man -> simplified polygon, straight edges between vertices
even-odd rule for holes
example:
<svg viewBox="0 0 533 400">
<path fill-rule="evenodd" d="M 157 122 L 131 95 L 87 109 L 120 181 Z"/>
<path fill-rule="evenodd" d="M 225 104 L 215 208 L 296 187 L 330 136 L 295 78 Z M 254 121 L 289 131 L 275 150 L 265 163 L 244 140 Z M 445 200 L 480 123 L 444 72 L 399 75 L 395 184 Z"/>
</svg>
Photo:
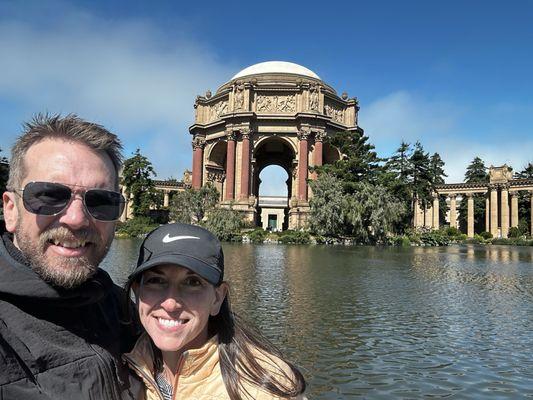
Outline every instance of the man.
<svg viewBox="0 0 533 400">
<path fill-rule="evenodd" d="M 100 126 L 71 115 L 64 117 L 39 115 L 25 125 L 25 131 L 13 147 L 7 191 L 3 195 L 5 227 L 0 243 L 0 399 L 123 399 L 134 398 L 138 389 L 129 385 L 127 371 L 120 357 L 121 353 L 129 350 L 134 339 L 133 330 L 123 323 L 121 289 L 113 284 L 108 274 L 98 267 L 113 240 L 115 225 L 124 207 L 124 200 L 118 191 L 118 172 L 122 164 L 121 145 L 117 137 Z"/>
</svg>

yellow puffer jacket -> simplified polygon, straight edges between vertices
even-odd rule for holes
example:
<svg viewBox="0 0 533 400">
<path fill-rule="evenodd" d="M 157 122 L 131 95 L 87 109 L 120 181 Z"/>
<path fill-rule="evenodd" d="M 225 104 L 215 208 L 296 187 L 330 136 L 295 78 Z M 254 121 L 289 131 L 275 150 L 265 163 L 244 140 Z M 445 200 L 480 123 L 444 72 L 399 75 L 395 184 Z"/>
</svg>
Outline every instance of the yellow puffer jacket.
<svg viewBox="0 0 533 400">
<path fill-rule="evenodd" d="M 183 354 L 178 367 L 178 374 L 174 383 L 174 399 L 217 400 L 229 400 L 229 396 L 226 390 L 222 377 L 219 362 L 218 345 L 218 339 L 215 335 L 202 348 L 189 350 Z M 132 352 L 124 354 L 124 358 L 134 372 L 143 380 L 146 387 L 145 397 L 138 400 L 163 400 L 154 378 L 154 356 L 149 336 L 145 332 L 138 340 Z M 272 395 L 257 387 L 245 386 L 252 399 L 263 400 L 281 400 L 281 398 Z M 300 396 L 294 400 L 305 400 L 305 396 Z"/>
</svg>

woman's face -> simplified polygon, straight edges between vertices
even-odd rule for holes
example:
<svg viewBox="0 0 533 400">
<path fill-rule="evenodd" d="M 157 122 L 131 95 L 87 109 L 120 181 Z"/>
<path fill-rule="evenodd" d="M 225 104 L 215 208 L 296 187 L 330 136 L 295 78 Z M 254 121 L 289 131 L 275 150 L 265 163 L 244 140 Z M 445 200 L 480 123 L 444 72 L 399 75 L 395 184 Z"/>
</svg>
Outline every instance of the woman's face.
<svg viewBox="0 0 533 400">
<path fill-rule="evenodd" d="M 153 268 L 143 273 L 141 283 L 133 287 L 137 296 L 139 316 L 142 324 L 156 346 L 163 352 L 182 352 L 189 349 L 201 347 L 208 339 L 208 320 L 210 315 L 217 315 L 227 292 L 227 287 L 225 283 L 217 287 L 214 286 L 198 275 L 186 268 L 173 265 L 161 265 Z"/>
</svg>

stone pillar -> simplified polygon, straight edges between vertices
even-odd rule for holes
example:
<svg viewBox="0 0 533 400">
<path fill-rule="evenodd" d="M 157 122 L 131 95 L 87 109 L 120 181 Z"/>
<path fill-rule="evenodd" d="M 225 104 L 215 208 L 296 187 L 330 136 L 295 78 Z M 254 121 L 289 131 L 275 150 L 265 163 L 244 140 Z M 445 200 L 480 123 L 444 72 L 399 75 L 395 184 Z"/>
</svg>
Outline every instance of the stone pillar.
<svg viewBox="0 0 533 400">
<path fill-rule="evenodd" d="M 418 202 L 417 199 L 414 199 L 413 214 L 413 227 L 416 228 L 420 227 L 420 220 L 419 222 L 420 216 L 420 207 Z"/>
<path fill-rule="evenodd" d="M 166 207 L 170 206 L 169 205 L 169 191 L 165 190 L 164 193 L 164 202 L 163 206 Z"/>
<path fill-rule="evenodd" d="M 315 138 L 314 161 L 314 165 L 315 167 L 322 166 L 323 162 L 323 140 L 325 136 L 325 132 L 320 131 L 315 133 Z M 312 179 L 317 179 L 317 173 L 313 172 L 311 176 Z"/>
<path fill-rule="evenodd" d="M 438 230 L 440 222 L 439 221 L 439 209 L 440 211 L 439 204 L 439 197 L 437 193 L 433 194 L 433 204 L 432 208 L 433 212 L 433 218 L 432 225 L 433 229 Z"/>
<path fill-rule="evenodd" d="M 494 238 L 498 237 L 498 190 L 497 186 L 492 186 L 490 189 L 490 232 Z"/>
<path fill-rule="evenodd" d="M 307 201 L 307 186 L 308 164 L 308 143 L 309 131 L 305 130 L 298 131 L 299 147 L 299 152 L 298 175 L 298 200 L 303 201 Z"/>
<path fill-rule="evenodd" d="M 240 199 L 248 199 L 249 195 L 250 161 L 250 136 L 251 132 L 248 130 L 244 130 L 246 131 L 241 131 L 242 141 L 242 157 L 241 178 Z"/>
<path fill-rule="evenodd" d="M 450 227 L 457 227 L 457 220 L 456 201 L 456 194 L 451 194 L 449 195 L 450 199 Z"/>
<path fill-rule="evenodd" d="M 503 238 L 508 238 L 509 222 L 509 214 L 508 191 L 508 186 L 502 186 L 501 193 L 501 234 Z"/>
<path fill-rule="evenodd" d="M 485 196 L 485 230 L 486 232 L 490 232 L 490 199 L 488 191 Z"/>
<path fill-rule="evenodd" d="M 235 186 L 235 133 L 232 131 L 226 131 L 227 142 L 227 146 L 226 169 L 226 193 L 225 200 L 232 200 L 236 197 L 234 196 L 235 192 L 234 188 Z"/>
<path fill-rule="evenodd" d="M 192 186 L 194 189 L 198 189 L 202 187 L 203 161 L 203 152 L 205 145 L 205 138 L 197 136 L 195 136 L 192 143 L 193 149 L 193 161 L 192 182 Z"/>
<path fill-rule="evenodd" d="M 515 192 L 510 192 L 511 198 L 511 227 L 518 227 L 518 222 L 519 224 L 518 217 L 518 192 L 514 191 Z"/>
<path fill-rule="evenodd" d="M 432 210 L 430 206 L 426 204 L 424 208 L 424 227 L 428 228 L 432 228 Z"/>
<path fill-rule="evenodd" d="M 467 236 L 470 238 L 474 237 L 474 199 L 473 194 L 469 193 L 465 196 L 467 196 Z"/>
</svg>

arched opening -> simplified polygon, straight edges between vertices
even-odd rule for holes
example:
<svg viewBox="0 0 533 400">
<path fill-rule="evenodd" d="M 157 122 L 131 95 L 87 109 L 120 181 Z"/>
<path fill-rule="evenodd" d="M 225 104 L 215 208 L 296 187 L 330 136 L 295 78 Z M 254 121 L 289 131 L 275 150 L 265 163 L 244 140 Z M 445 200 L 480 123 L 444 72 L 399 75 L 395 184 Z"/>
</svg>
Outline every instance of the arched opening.
<svg viewBox="0 0 533 400">
<path fill-rule="evenodd" d="M 220 141 L 213 144 L 208 150 L 207 162 L 205 167 L 206 171 L 206 181 L 210 183 L 216 187 L 220 195 L 220 200 L 223 200 L 223 196 L 225 180 L 226 161 L 227 149 L 227 143 L 224 141 Z"/>
<path fill-rule="evenodd" d="M 292 194 L 293 180 L 292 174 L 295 157 L 295 152 L 290 142 L 280 138 L 272 137 L 259 143 L 253 153 L 255 165 L 252 180 L 252 187 L 253 193 L 258 199 L 257 211 L 258 219 L 258 225 L 266 229 L 275 231 L 286 230 L 288 227 L 288 222 L 289 200 Z"/>
</svg>

